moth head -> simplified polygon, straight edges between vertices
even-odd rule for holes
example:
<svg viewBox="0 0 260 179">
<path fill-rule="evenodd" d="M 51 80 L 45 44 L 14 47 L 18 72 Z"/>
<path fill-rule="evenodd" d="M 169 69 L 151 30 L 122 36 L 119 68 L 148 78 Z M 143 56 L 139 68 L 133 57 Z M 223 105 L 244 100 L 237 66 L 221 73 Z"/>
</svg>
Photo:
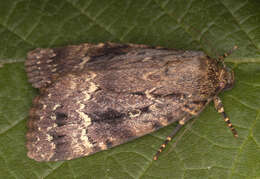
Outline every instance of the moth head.
<svg viewBox="0 0 260 179">
<path fill-rule="evenodd" d="M 220 72 L 219 81 L 220 81 L 219 85 L 220 83 L 220 88 L 223 90 L 228 90 L 233 88 L 235 80 L 234 77 L 234 72 L 230 69 L 226 67 L 225 67 L 221 69 Z"/>
<path fill-rule="evenodd" d="M 228 90 L 233 88 L 235 80 L 234 77 L 234 73 L 231 69 L 227 68 L 224 62 L 224 59 L 235 51 L 235 50 L 239 47 L 235 45 L 234 47 L 222 56 L 221 55 L 218 59 L 218 61 L 221 65 L 220 76 L 219 75 L 220 79 L 219 78 L 220 82 L 220 88 L 223 90 Z"/>
</svg>

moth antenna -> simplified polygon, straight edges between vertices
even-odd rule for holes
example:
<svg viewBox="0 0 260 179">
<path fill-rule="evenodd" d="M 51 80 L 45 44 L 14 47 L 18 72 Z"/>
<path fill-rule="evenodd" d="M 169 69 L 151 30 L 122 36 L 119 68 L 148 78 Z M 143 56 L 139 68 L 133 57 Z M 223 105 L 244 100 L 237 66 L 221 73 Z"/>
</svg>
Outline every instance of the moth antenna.
<svg viewBox="0 0 260 179">
<path fill-rule="evenodd" d="M 228 51 L 230 52 L 224 53 L 225 54 L 221 56 L 217 55 L 216 51 L 211 44 L 209 40 L 204 37 L 203 38 L 203 34 L 193 26 L 187 26 L 187 29 L 191 28 L 190 29 L 194 31 L 192 32 L 198 33 L 196 34 L 200 37 L 199 38 L 197 41 L 199 42 L 206 41 L 206 43 L 214 53 L 214 54 L 217 58 L 217 60 L 218 58 L 220 62 L 221 60 L 223 64 L 225 67 L 225 64 L 223 62 L 224 62 L 224 58 L 225 58 L 231 54 L 235 50 L 239 47 L 235 45 L 231 50 Z M 201 47 L 205 53 L 207 50 L 202 46 Z M 194 39 L 196 40 L 195 36 Z"/>
<path fill-rule="evenodd" d="M 160 154 L 164 149 L 166 146 L 173 138 L 184 125 L 185 123 L 191 119 L 192 118 L 185 118 L 181 120 L 180 120 L 177 126 L 172 132 L 169 136 L 166 137 L 166 139 L 160 147 L 156 154 L 154 155 L 153 160 L 157 160 L 159 155 L 160 155 Z"/>
<path fill-rule="evenodd" d="M 234 136 L 235 137 L 237 138 L 238 136 L 236 129 L 234 128 L 229 118 L 226 114 L 224 110 L 224 108 L 222 102 L 219 97 L 214 97 L 214 99 L 213 99 L 215 107 L 218 113 L 222 114 L 223 118 L 227 125 L 230 129 Z"/>
<path fill-rule="evenodd" d="M 223 62 L 224 62 L 224 59 L 228 56 L 232 54 L 232 53 L 239 47 L 235 45 L 234 47 L 227 52 L 223 54 L 223 55 L 218 57 L 219 60 Z"/>
</svg>

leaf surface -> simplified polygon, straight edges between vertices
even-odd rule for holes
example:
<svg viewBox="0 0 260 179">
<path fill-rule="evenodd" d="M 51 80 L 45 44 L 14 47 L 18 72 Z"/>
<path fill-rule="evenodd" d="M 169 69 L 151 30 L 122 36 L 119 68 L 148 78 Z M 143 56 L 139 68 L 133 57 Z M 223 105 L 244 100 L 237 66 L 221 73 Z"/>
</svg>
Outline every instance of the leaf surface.
<svg viewBox="0 0 260 179">
<path fill-rule="evenodd" d="M 256 178 L 260 176 L 260 123 L 260 1 L 246 0 L 193 0 L 189 1 L 177 0 L 130 0 L 126 1 L 116 0 L 98 0 L 67 0 L 63 1 L 35 0 L 14 0 L 10 1 L 0 0 L 0 124 L 0 178 L 155 178 Z M 235 139 L 211 104 L 196 118 L 185 126 L 162 154 L 157 162 L 153 161 L 152 157 L 166 137 L 174 128 L 175 124 L 166 127 L 156 132 L 107 151 L 100 152 L 91 156 L 70 161 L 39 163 L 29 159 L 26 155 L 25 141 L 26 123 L 32 100 L 38 93 L 27 81 L 23 63 L 29 50 L 39 47 L 54 47 L 87 42 L 92 43 L 105 42 L 110 41 L 122 43 L 136 43 L 180 49 L 202 50 L 212 57 L 221 55 L 228 51 L 236 44 L 239 48 L 225 61 L 235 72 L 236 83 L 234 88 L 220 95 L 226 110 L 239 134 L 239 138 Z"/>
</svg>

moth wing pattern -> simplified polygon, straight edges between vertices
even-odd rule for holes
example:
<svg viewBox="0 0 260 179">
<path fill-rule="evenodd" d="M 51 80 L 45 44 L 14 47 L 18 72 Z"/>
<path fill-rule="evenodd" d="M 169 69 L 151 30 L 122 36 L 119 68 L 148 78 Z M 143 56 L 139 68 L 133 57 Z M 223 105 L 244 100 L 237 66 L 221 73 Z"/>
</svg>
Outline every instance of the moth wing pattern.
<svg viewBox="0 0 260 179">
<path fill-rule="evenodd" d="M 107 43 L 93 44 L 86 43 L 79 45 L 72 45 L 64 47 L 58 48 L 45 48 L 47 49 L 38 48 L 32 51 L 27 54 L 27 59 L 25 63 L 27 75 L 29 80 L 35 88 L 39 88 L 46 87 L 58 78 L 71 71 L 76 71 L 80 70 L 84 68 L 84 64 L 88 62 L 91 58 L 91 57 L 95 58 L 103 56 L 112 56 L 118 54 L 123 53 L 124 50 L 128 50 L 132 48 L 147 48 L 147 46 L 145 45 L 125 44 L 111 43 Z"/>
<path fill-rule="evenodd" d="M 51 161 L 68 160 L 92 154 L 118 145 L 152 132 L 175 121 L 179 121 L 184 118 L 188 119 L 199 113 L 213 98 L 219 90 L 217 76 L 219 69 L 215 62 L 208 58 L 203 52 L 189 51 L 179 51 L 160 48 L 153 48 L 143 45 L 107 43 L 98 45 L 84 44 L 54 49 L 39 49 L 29 52 L 26 67 L 29 79 L 35 88 L 40 88 L 40 95 L 35 98 L 29 115 L 27 139 L 28 156 L 38 161 Z M 48 59 L 54 63 L 49 67 Z"/>
</svg>

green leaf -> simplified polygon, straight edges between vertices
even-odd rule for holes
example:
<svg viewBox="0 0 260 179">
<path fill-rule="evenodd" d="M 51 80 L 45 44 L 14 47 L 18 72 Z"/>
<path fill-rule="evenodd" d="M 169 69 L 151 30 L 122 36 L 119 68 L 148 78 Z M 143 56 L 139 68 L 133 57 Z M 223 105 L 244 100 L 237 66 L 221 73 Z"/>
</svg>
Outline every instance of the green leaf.
<svg viewBox="0 0 260 179">
<path fill-rule="evenodd" d="M 260 120 L 260 1 L 252 0 L 193 0 L 189 1 L 179 0 L 130 0 L 126 1 L 118 0 L 68 0 L 64 1 L 32 0 L 14 0 L 10 1 L 0 0 L 0 128 L 0 178 L 201 178 L 260 178 Z M 107 151 L 100 152 L 91 156 L 64 162 L 49 162 L 41 163 L 33 161 L 26 156 L 25 139 L 27 119 L 32 100 L 38 93 L 27 81 L 23 63 L 27 52 L 37 47 L 54 47 L 85 42 L 93 43 L 109 41 L 124 43 L 135 43 L 183 49 L 202 50 L 210 56 L 215 57 L 229 51 L 235 44 L 240 48 L 225 60 L 235 72 L 236 83 L 233 89 L 220 95 L 226 110 L 239 134 L 239 138 L 235 139 L 221 118 L 215 110 L 212 104 L 203 111 L 201 115 L 188 124 L 168 146 L 157 162 L 151 159 L 167 135 L 174 129 L 175 123 L 156 132 Z"/>
</svg>

